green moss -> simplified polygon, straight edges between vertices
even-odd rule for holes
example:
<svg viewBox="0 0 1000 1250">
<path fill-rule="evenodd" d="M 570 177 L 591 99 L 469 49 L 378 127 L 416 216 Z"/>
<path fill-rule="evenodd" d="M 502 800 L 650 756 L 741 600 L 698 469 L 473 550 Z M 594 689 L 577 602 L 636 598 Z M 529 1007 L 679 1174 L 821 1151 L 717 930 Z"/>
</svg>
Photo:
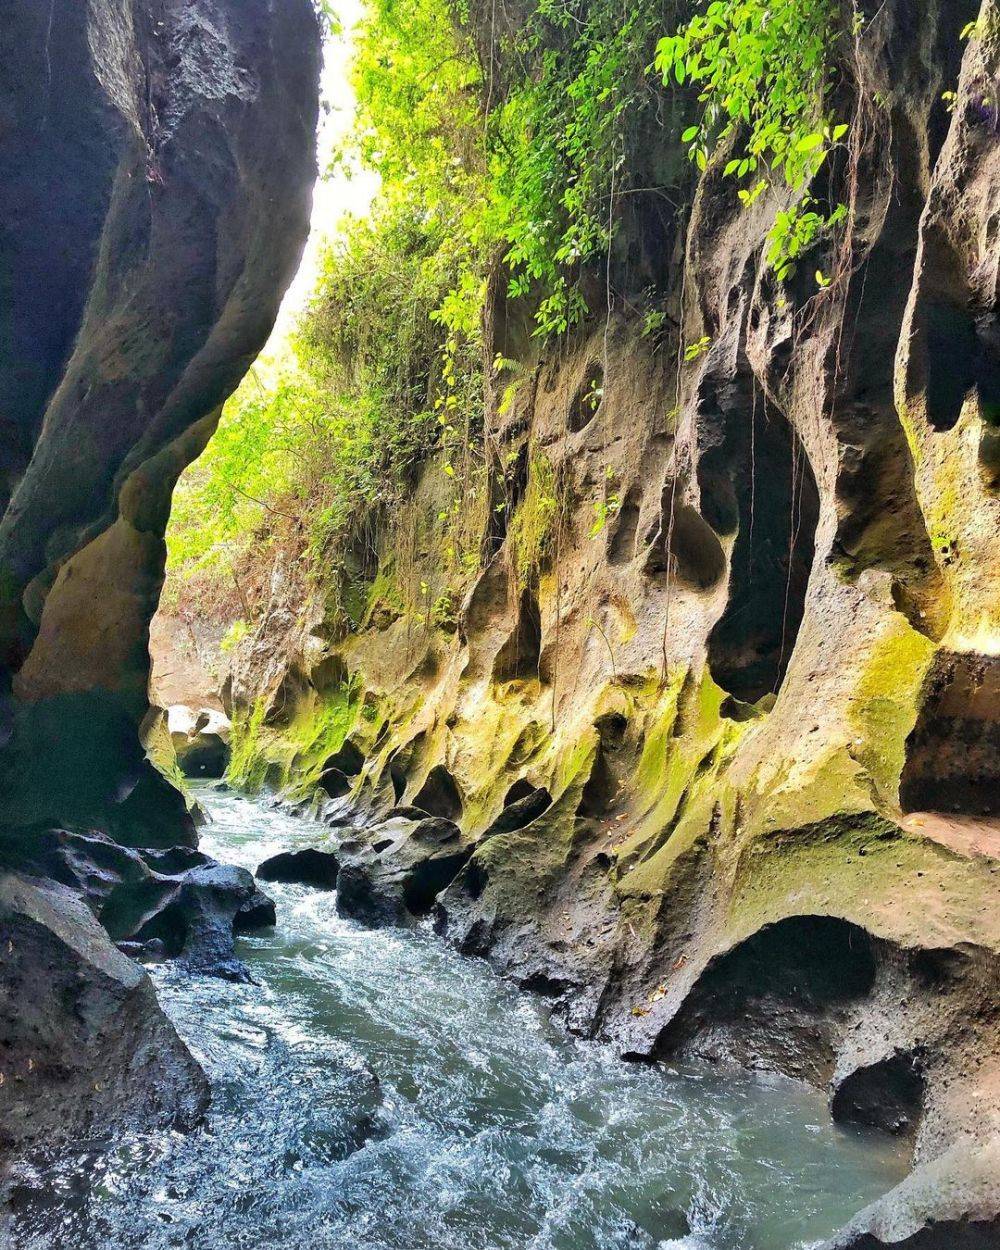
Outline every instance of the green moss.
<svg viewBox="0 0 1000 1250">
<path fill-rule="evenodd" d="M 706 668 L 698 678 L 689 670 L 677 670 L 666 685 L 650 686 L 636 693 L 640 709 L 645 701 L 648 721 L 642 753 L 636 770 L 628 837 L 617 847 L 619 862 L 625 866 L 647 856 L 664 837 L 672 842 L 682 818 L 697 808 L 701 795 L 714 789 L 748 727 L 723 718 L 720 711 L 725 695 Z"/>
<path fill-rule="evenodd" d="M 755 846 L 747 853 L 728 910 L 728 929 L 736 940 L 790 914 L 834 915 L 907 944 L 922 946 L 948 945 L 957 941 L 979 942 L 989 950 L 1000 946 L 1000 930 L 993 910 L 981 906 L 982 892 L 987 886 L 988 869 L 982 864 L 948 852 L 938 844 L 903 833 L 895 824 L 871 812 L 853 816 L 843 815 L 798 828 L 793 833 Z"/>
<path fill-rule="evenodd" d="M 826 749 L 815 748 L 815 753 L 806 761 L 786 761 L 778 772 L 770 771 L 756 779 L 753 789 L 743 792 L 745 840 L 764 839 L 774 834 L 819 825 L 828 820 L 866 818 L 873 813 L 873 799 L 869 776 L 850 753 L 847 742 L 841 741 L 826 745 Z"/>
<path fill-rule="evenodd" d="M 509 528 L 509 544 L 518 578 L 523 586 L 537 579 L 545 565 L 549 556 L 558 508 L 554 470 L 549 459 L 539 455 L 530 462 L 527 487 Z"/>
<path fill-rule="evenodd" d="M 275 726 L 267 724 L 267 701 L 260 697 L 249 712 L 236 713 L 233 718 L 231 757 L 227 778 L 232 785 L 249 793 L 258 793 L 266 784 L 293 799 L 313 797 L 327 759 L 341 747 L 357 721 L 360 704 L 360 689 L 356 682 L 350 679 L 322 696 L 313 692 L 301 700 L 293 710 L 291 718 L 285 725 Z"/>
<path fill-rule="evenodd" d="M 329 693 L 311 698 L 298 707 L 290 725 L 282 736 L 292 754 L 283 783 L 283 788 L 291 798 L 307 798 L 313 796 L 328 758 L 341 748 L 356 722 L 360 706 L 360 691 L 357 682 L 349 680 Z"/>
<path fill-rule="evenodd" d="M 232 720 L 230 764 L 227 773 L 227 780 L 235 787 L 251 794 L 258 793 L 263 787 L 269 763 L 263 745 L 264 724 L 267 710 L 266 700 L 260 696 L 250 711 L 234 712 Z"/>
<path fill-rule="evenodd" d="M 921 689 L 935 651 L 934 644 L 909 626 L 902 616 L 895 616 L 883 636 L 875 643 L 849 706 L 849 715 L 858 737 L 852 752 L 873 778 L 881 798 L 894 805 L 898 802 L 899 781 L 905 761 L 905 743 L 916 722 Z"/>
</svg>

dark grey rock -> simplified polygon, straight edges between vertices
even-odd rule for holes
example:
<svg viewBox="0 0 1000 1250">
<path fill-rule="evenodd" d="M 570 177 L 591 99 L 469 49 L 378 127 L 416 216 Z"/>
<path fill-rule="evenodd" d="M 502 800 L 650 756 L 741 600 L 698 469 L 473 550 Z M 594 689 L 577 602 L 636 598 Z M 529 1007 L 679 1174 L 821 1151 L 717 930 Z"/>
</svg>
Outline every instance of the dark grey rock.
<svg viewBox="0 0 1000 1250">
<path fill-rule="evenodd" d="M 0 1068 L 5 1078 L 0 1087 L 0 1160 L 16 1152 L 57 1150 L 73 1139 L 113 1136 L 117 1132 L 169 1127 L 188 1129 L 197 1123 L 208 1103 L 208 1082 L 159 1006 L 148 975 L 115 947 L 83 902 L 67 890 L 6 874 L 0 878 Z"/>
<path fill-rule="evenodd" d="M 473 847 L 463 842 L 460 828 L 448 818 L 432 817 L 416 821 L 397 817 L 363 831 L 355 831 L 355 836 L 340 845 L 341 866 L 338 881 L 337 911 L 373 926 L 407 924 L 430 911 L 439 893 L 447 887 L 468 861 Z"/>
<path fill-rule="evenodd" d="M 335 854 L 312 848 L 307 848 L 300 851 L 283 852 L 263 862 L 256 871 L 257 878 L 264 881 L 306 884 L 328 889 L 336 888 L 340 862 Z"/>
</svg>

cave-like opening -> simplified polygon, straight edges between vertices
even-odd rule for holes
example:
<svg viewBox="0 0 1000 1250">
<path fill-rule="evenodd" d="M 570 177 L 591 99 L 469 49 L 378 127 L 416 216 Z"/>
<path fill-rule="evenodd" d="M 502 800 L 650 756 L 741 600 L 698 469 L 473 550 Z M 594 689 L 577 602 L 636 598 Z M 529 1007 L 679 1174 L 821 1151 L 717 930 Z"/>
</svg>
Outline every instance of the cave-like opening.
<svg viewBox="0 0 1000 1250">
<path fill-rule="evenodd" d="M 739 702 L 753 703 L 780 689 L 804 614 L 806 595 L 815 553 L 815 535 L 819 514 L 819 495 L 809 459 L 797 434 L 781 414 L 770 406 L 746 373 L 714 389 L 700 410 L 703 447 L 698 473 L 704 514 L 719 534 L 734 534 L 727 606 L 708 639 L 708 657 L 714 679 Z"/>
</svg>

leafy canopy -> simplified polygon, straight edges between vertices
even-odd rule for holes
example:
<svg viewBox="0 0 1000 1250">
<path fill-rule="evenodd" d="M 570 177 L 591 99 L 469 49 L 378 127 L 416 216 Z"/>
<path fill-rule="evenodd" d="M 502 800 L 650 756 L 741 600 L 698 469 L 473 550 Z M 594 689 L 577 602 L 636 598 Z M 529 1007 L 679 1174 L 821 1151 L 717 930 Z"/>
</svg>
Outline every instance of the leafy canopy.
<svg viewBox="0 0 1000 1250">
<path fill-rule="evenodd" d="M 681 134 L 692 160 L 704 171 L 713 150 L 730 140 L 735 151 L 723 170 L 724 176 L 750 181 L 740 191 L 741 202 L 749 208 L 768 186 L 767 173 L 779 175 L 788 186 L 805 194 L 793 209 L 779 214 L 771 236 L 769 259 L 780 279 L 791 275 L 797 258 L 826 230 L 836 225 L 847 212 L 841 205 L 824 219 L 806 190 L 834 148 L 844 139 L 849 127 L 827 117 L 827 102 L 833 78 L 832 50 L 838 34 L 838 7 L 833 0 L 713 0 L 706 10 L 658 42 L 655 65 L 665 82 L 696 87 L 702 116 Z"/>
</svg>

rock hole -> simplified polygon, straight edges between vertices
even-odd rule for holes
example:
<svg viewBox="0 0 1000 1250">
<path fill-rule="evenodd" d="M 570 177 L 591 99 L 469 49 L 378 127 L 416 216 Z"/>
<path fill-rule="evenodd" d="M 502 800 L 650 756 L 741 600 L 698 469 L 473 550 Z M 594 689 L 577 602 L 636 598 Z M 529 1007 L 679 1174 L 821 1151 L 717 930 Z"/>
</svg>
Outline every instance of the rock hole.
<svg viewBox="0 0 1000 1250">
<path fill-rule="evenodd" d="M 327 694 L 341 689 L 347 684 L 349 677 L 346 666 L 342 658 L 336 654 L 332 654 L 325 657 L 311 670 L 310 677 L 311 686 L 320 694 Z"/>
<path fill-rule="evenodd" d="M 636 554 L 636 537 L 641 509 L 642 493 L 638 486 L 633 486 L 628 491 L 615 520 L 608 547 L 609 562 L 614 566 L 619 566 L 630 562 Z"/>
<path fill-rule="evenodd" d="M 710 476 L 702 479 L 702 488 L 718 492 L 711 513 L 720 525 L 735 528 L 727 606 L 709 637 L 709 664 L 714 680 L 740 703 L 752 704 L 777 691 L 783 681 L 803 617 L 807 591 L 815 553 L 815 534 L 819 516 L 819 494 L 807 455 L 787 420 L 775 413 L 764 416 L 762 405 L 751 404 L 738 416 L 746 428 L 740 432 L 730 429 L 726 444 L 728 463 L 725 473 L 718 460 Z"/>
<path fill-rule="evenodd" d="M 398 756 L 394 756 L 389 765 L 389 773 L 393 791 L 394 803 L 398 804 L 402 798 L 406 788 L 406 770 Z"/>
<path fill-rule="evenodd" d="M 604 394 L 604 371 L 601 364 L 594 362 L 588 366 L 584 378 L 576 392 L 570 406 L 568 418 L 568 425 L 571 432 L 578 432 L 584 429 L 595 417 L 602 403 Z"/>
<path fill-rule="evenodd" d="M 904 811 L 935 811 L 977 816 L 1000 816 L 1000 657 L 972 652 L 944 651 L 937 655 L 925 685 L 921 710 L 906 747 L 906 759 L 901 780 L 900 799 Z"/>
<path fill-rule="evenodd" d="M 393 790 L 393 802 L 398 805 L 404 796 L 409 777 L 422 750 L 426 739 L 426 731 L 421 730 L 415 737 L 395 750 L 388 763 L 388 771 Z"/>
<path fill-rule="evenodd" d="M 515 783 L 508 795 L 503 809 L 498 817 L 483 835 L 483 839 L 501 834 L 513 832 L 525 828 L 541 815 L 551 806 L 552 800 L 550 792 L 546 789 L 533 787 L 526 783 L 527 789 L 512 800 L 509 795 L 523 783 Z"/>
<path fill-rule="evenodd" d="M 331 798 L 341 798 L 349 794 L 352 788 L 352 783 L 344 773 L 338 769 L 332 768 L 324 771 L 319 782 L 320 788 Z"/>
<path fill-rule="evenodd" d="M 324 770 L 333 768 L 338 770 L 348 777 L 354 777 L 360 774 L 365 764 L 365 757 L 358 747 L 347 738 L 339 749 L 329 757 L 324 765 Z"/>
<path fill-rule="evenodd" d="M 846 921 L 826 916 L 799 915 L 768 925 L 737 946 L 711 960 L 675 1016 L 659 1036 L 654 1050 L 659 1057 L 686 1054 L 748 1066 L 763 1066 L 818 1083 L 828 1082 L 833 1073 L 837 1007 L 867 996 L 873 988 L 877 965 L 875 944 L 868 932 Z"/>
<path fill-rule="evenodd" d="M 515 782 L 509 789 L 504 800 L 504 807 L 507 808 L 523 799 L 527 798 L 537 792 L 537 787 L 533 786 L 525 777 Z"/>
<path fill-rule="evenodd" d="M 581 818 L 601 819 L 606 816 L 613 806 L 618 794 L 618 782 L 608 760 L 606 751 L 601 746 L 598 751 L 589 777 L 584 787 L 576 813 Z"/>
<path fill-rule="evenodd" d="M 986 428 L 983 433 L 979 448 L 979 463 L 985 488 L 992 492 L 1000 492 L 1000 429 Z"/>
<path fill-rule="evenodd" d="M 524 590 L 519 601 L 517 622 L 513 631 L 496 656 L 493 666 L 493 680 L 499 683 L 538 678 L 541 647 L 541 620 L 537 599 L 530 591 Z"/>
<path fill-rule="evenodd" d="M 831 1113 L 834 1121 L 873 1127 L 894 1135 L 909 1136 L 915 1134 L 922 1114 L 925 1080 L 913 1052 L 899 1052 L 887 1058 L 856 1070 L 846 1077 L 835 1090 L 831 1103 Z"/>
<path fill-rule="evenodd" d="M 424 916 L 433 909 L 439 895 L 453 883 L 468 861 L 470 852 L 463 850 L 450 855 L 433 856 L 414 868 L 404 881 L 403 890 L 403 899 L 408 911 L 415 916 Z"/>
<path fill-rule="evenodd" d="M 953 243 L 938 230 L 930 230 L 924 239 L 923 278 L 914 326 L 916 332 L 913 359 L 918 374 L 910 380 L 910 391 L 924 386 L 928 421 L 937 432 L 953 430 L 971 393 L 977 393 L 981 414 L 988 425 L 1000 425 L 1000 361 L 997 350 L 1000 326 L 994 306 L 978 306 L 970 285 L 967 260 L 957 252 Z"/>
<path fill-rule="evenodd" d="M 431 769 L 422 787 L 413 800 L 413 805 L 432 816 L 442 817 L 448 820 L 459 822 L 463 814 L 464 805 L 460 790 L 453 776 L 444 765 L 437 765 Z"/>
<path fill-rule="evenodd" d="M 976 361 L 978 349 L 975 321 L 969 308 L 952 302 L 934 301 L 927 310 L 926 333 L 927 371 L 927 415 L 934 429 L 942 432 L 952 429 L 957 422 L 966 399 L 976 382 Z"/>
<path fill-rule="evenodd" d="M 695 509 L 679 501 L 680 491 L 668 482 L 662 495 L 660 520 L 651 539 L 644 566 L 646 577 L 662 582 L 670 581 L 698 592 L 707 591 L 718 585 L 726 571 L 725 553 L 716 534 Z"/>
</svg>

